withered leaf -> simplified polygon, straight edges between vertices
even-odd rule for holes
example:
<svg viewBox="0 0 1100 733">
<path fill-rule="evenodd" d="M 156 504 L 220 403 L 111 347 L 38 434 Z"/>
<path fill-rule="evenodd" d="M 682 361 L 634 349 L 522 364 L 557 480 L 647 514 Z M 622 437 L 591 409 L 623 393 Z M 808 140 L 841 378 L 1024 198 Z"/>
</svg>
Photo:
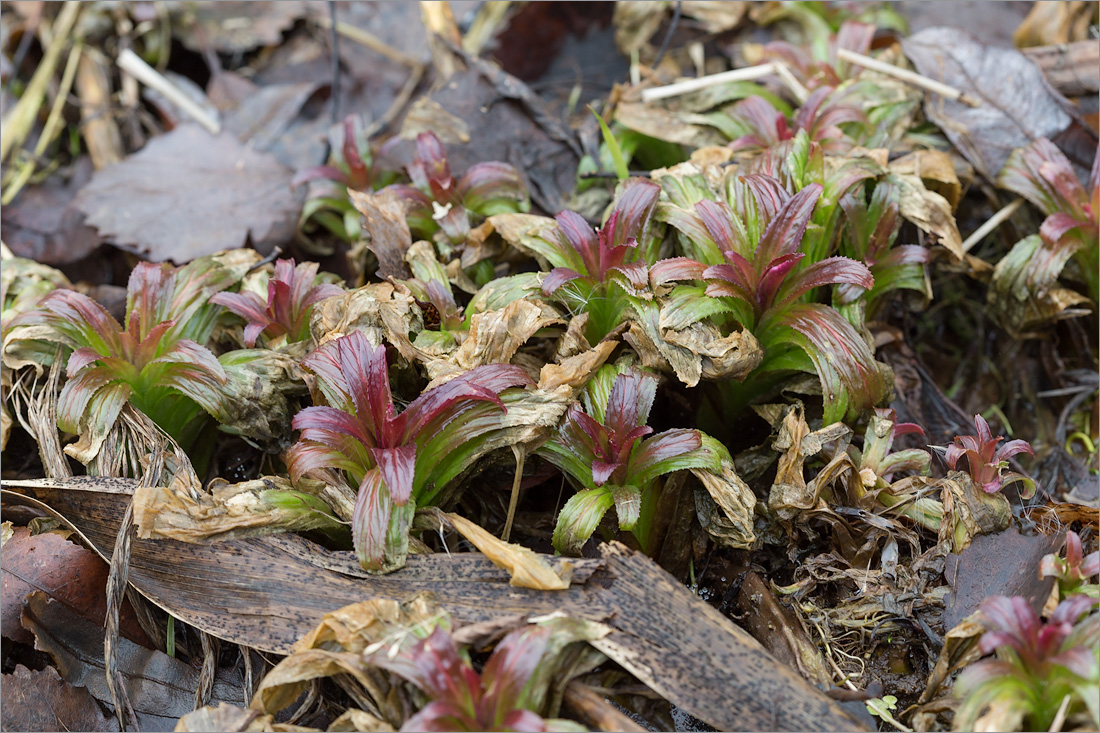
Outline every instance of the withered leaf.
<svg viewBox="0 0 1100 733">
<path fill-rule="evenodd" d="M 228 132 L 213 137 L 199 126 L 187 124 L 149 142 L 145 148 L 122 161 L 96 173 L 75 199 L 75 206 L 87 215 L 87 220 L 116 246 L 155 262 L 170 260 L 180 263 L 223 250 L 240 248 L 249 238 L 257 250 L 265 254 L 293 236 L 305 191 L 293 192 L 289 186 L 293 173 L 270 155 L 247 148 Z"/>
<path fill-rule="evenodd" d="M 85 687 L 98 701 L 110 703 L 112 699 L 107 684 L 104 659 L 103 629 L 69 612 L 62 604 L 47 598 L 42 592 L 34 592 L 24 601 L 22 624 L 35 634 L 35 647 L 51 655 L 63 678 L 71 684 Z M 172 730 L 176 718 L 192 710 L 200 672 L 189 665 L 162 652 L 141 647 L 121 638 L 118 645 L 118 671 L 127 682 L 129 697 L 142 730 Z M 213 698 L 220 701 L 243 701 L 243 692 L 239 684 L 220 671 L 214 681 Z"/>
<path fill-rule="evenodd" d="M 364 231 L 370 236 L 366 246 L 378 259 L 377 277 L 382 278 L 408 279 L 411 275 L 405 260 L 406 252 L 413 244 L 406 216 L 406 206 L 393 191 L 384 190 L 376 194 L 349 190 L 352 204 L 364 216 Z"/>
<path fill-rule="evenodd" d="M 942 617 L 945 628 L 952 628 L 978 609 L 985 599 L 997 595 L 1024 597 L 1037 613 L 1041 611 L 1052 590 L 1054 577 L 1040 578 L 1036 571 L 1043 556 L 1056 551 L 1063 539 L 1064 534 L 1025 536 L 1012 527 L 1002 532 L 975 537 L 968 548 L 948 561 L 944 576 L 954 588 Z"/>
<path fill-rule="evenodd" d="M 42 670 L 31 670 L 18 664 L 13 673 L 3 675 L 0 727 L 7 731 L 118 731 L 117 719 L 104 716 L 92 695 L 84 687 L 75 687 L 62 679 L 54 668 L 48 667 Z"/>
<path fill-rule="evenodd" d="M 0 212 L 5 242 L 16 256 L 29 258 L 43 264 L 60 265 L 75 262 L 93 253 L 103 240 L 93 227 L 87 225 L 84 215 L 74 207 L 73 201 L 78 192 L 92 177 L 93 167 L 90 157 L 82 156 L 72 163 L 70 175 L 54 174 L 38 185 L 27 186 L 11 203 L 5 205 Z"/>
<path fill-rule="evenodd" d="M 923 30 L 903 40 L 901 44 L 906 55 L 922 75 L 947 84 L 981 101 L 981 106 L 974 107 L 933 94 L 926 95 L 925 112 L 977 171 L 990 180 L 996 178 L 1014 148 L 1023 147 L 1039 138 L 1054 138 L 1071 124 L 1072 119 L 1066 108 L 1070 103 L 1048 85 L 1039 67 L 1017 50 L 985 45 L 966 32 L 956 28 L 937 27 Z"/>
<path fill-rule="evenodd" d="M 510 584 L 519 587 L 540 590 L 563 590 L 569 588 L 573 565 L 567 561 L 561 563 L 559 569 L 552 568 L 543 557 L 522 546 L 504 541 L 492 535 L 480 526 L 454 513 L 446 513 L 431 508 L 423 510 L 436 522 L 449 524 L 497 566 L 507 570 L 511 576 Z"/>
<path fill-rule="evenodd" d="M 11 539 L 4 544 L 2 582 L 2 619 L 0 623 L 5 637 L 27 644 L 33 643 L 33 636 L 19 625 L 23 598 L 35 591 L 43 592 L 66 606 L 74 613 L 95 624 L 103 625 L 106 609 L 106 587 L 108 567 L 96 554 L 51 532 L 32 536 L 26 527 L 14 528 Z M 145 646 L 153 646 L 137 622 L 129 602 L 125 602 L 120 612 L 120 631 L 124 636 Z"/>
</svg>

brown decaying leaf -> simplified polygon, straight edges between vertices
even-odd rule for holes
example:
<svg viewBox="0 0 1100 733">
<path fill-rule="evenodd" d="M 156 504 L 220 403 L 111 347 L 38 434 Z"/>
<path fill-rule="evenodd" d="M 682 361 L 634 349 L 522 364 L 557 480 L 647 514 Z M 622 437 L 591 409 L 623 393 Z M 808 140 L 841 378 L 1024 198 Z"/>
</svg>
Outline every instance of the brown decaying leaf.
<svg viewBox="0 0 1100 733">
<path fill-rule="evenodd" d="M 34 592 L 24 600 L 22 624 L 35 635 L 35 647 L 51 656 L 62 677 L 71 684 L 84 687 L 98 700 L 109 704 L 112 699 L 107 686 L 104 659 L 103 629 L 71 613 L 61 604 L 48 598 L 42 592 Z M 162 652 L 141 647 L 125 639 L 120 639 L 118 644 L 117 669 L 124 679 L 129 698 L 142 730 L 172 730 L 177 718 L 193 709 L 195 691 L 198 687 L 200 671 Z M 213 700 L 234 702 L 243 700 L 243 691 L 239 683 L 219 671 L 214 683 Z"/>
<path fill-rule="evenodd" d="M 293 485 L 287 477 L 265 476 L 258 479 L 232 484 L 220 478 L 211 482 L 206 491 L 189 480 L 171 481 L 167 487 L 138 487 L 134 493 L 134 523 L 138 537 L 175 540 L 196 543 L 255 536 L 285 531 L 298 531 L 332 525 L 323 517 L 314 517 L 301 509 L 272 504 L 264 499 L 264 493 L 298 491 L 324 498 L 327 487 L 322 482 L 304 479 Z"/>
<path fill-rule="evenodd" d="M 456 622 L 471 623 L 523 613 L 543 614 L 561 610 L 573 617 L 606 623 L 613 631 L 594 645 L 678 706 L 719 729 L 864 729 L 861 723 L 776 661 L 717 611 L 658 568 L 652 561 L 617 544 L 602 545 L 600 560 L 575 559 L 573 581 L 568 590 L 548 592 L 511 587 L 508 576 L 479 554 L 410 556 L 407 568 L 390 575 L 367 577 L 349 553 L 332 553 L 291 534 L 205 545 L 134 540 L 129 578 L 141 592 L 183 620 L 222 638 L 283 654 L 328 611 L 367 598 L 404 598 L 421 591 L 433 591 Z M 48 513 L 68 515 L 100 551 L 110 553 L 128 495 L 57 487 L 59 481 L 36 482 L 34 490 L 47 504 L 4 491 L 6 500 L 30 503 Z"/>
<path fill-rule="evenodd" d="M 105 587 L 109 568 L 96 554 L 51 532 L 32 536 L 26 527 L 17 527 L 3 547 L 2 588 L 2 627 L 4 636 L 23 643 L 32 644 L 33 636 L 20 626 L 21 603 L 28 594 L 37 590 L 45 593 L 91 623 L 103 626 L 106 609 Z M 147 648 L 154 646 L 139 625 L 129 602 L 125 602 L 121 610 L 120 631 L 126 637 Z"/>
<path fill-rule="evenodd" d="M 934 480 L 935 485 L 942 489 L 943 520 L 940 527 L 939 540 L 959 553 L 965 550 L 975 537 L 1002 532 L 1010 526 L 1012 513 L 1008 500 L 1001 492 L 989 494 L 976 485 L 968 473 L 951 470 L 946 478 Z"/>
<path fill-rule="evenodd" d="M 4 206 L 0 214 L 4 241 L 16 256 L 25 257 L 44 264 L 61 265 L 75 262 L 93 253 L 104 240 L 93 227 L 86 225 L 84 214 L 72 204 L 79 190 L 92 178 L 93 169 L 92 162 L 86 155 L 73 162 L 70 176 L 52 175 L 42 184 L 25 188 L 13 202 Z"/>
<path fill-rule="evenodd" d="M 1028 536 L 1011 527 L 1000 533 L 976 536 L 968 547 L 956 556 L 950 556 L 944 574 L 954 589 L 943 615 L 944 626 L 950 630 L 977 610 L 984 600 L 995 595 L 1024 597 L 1037 613 L 1041 611 L 1045 602 L 1050 596 L 1054 581 L 1054 577 L 1040 578 L 1037 569 L 1043 556 L 1058 550 L 1064 538 L 1064 533 Z"/>
<path fill-rule="evenodd" d="M 801 511 L 812 509 L 818 504 L 821 492 L 827 485 L 825 479 L 834 472 L 823 471 L 807 484 L 803 474 L 804 461 L 820 452 L 826 443 L 849 438 L 852 430 L 842 423 L 836 423 L 811 432 L 805 418 L 802 406 L 790 407 L 782 421 L 773 447 L 779 454 L 777 472 L 769 494 L 768 509 L 782 520 L 789 520 Z M 843 450 L 838 450 L 838 456 L 846 455 Z"/>
<path fill-rule="evenodd" d="M 744 577 L 736 604 L 746 629 L 778 659 L 796 670 L 812 683 L 822 687 L 828 686 L 832 680 L 820 651 L 810 639 L 795 612 L 781 605 L 768 585 L 754 572 L 750 571 Z"/>
<path fill-rule="evenodd" d="M 349 190 L 349 195 L 354 206 L 363 216 L 364 232 L 369 235 L 369 241 L 363 243 L 378 259 L 377 276 L 382 279 L 406 279 L 412 276 L 405 261 L 406 253 L 413 243 L 406 218 L 406 204 L 392 191 L 384 190 L 376 194 Z M 357 267 L 362 268 L 361 257 L 357 248 L 351 252 Z"/>
<path fill-rule="evenodd" d="M 242 247 L 249 238 L 257 250 L 265 254 L 293 237 L 304 191 L 292 191 L 289 184 L 294 173 L 270 155 L 247 148 L 226 131 L 215 137 L 196 125 L 187 124 L 150 141 L 146 147 L 120 163 L 97 172 L 76 198 L 75 206 L 87 216 L 88 222 L 113 244 L 152 261 L 187 262 L 199 256 Z"/>
<path fill-rule="evenodd" d="M 655 319 L 642 316 L 631 321 L 629 329 L 623 336 L 638 354 L 644 366 L 662 371 L 674 373 L 681 382 L 690 387 L 695 386 L 700 380 L 741 379 L 759 364 L 763 358 L 763 351 L 755 337 L 748 330 L 736 331 L 724 336 L 718 328 L 708 322 L 695 323 L 684 329 L 663 328 L 660 324 L 660 318 Z"/>
<path fill-rule="evenodd" d="M 751 488 L 738 476 L 731 462 L 723 461 L 720 474 L 701 469 L 689 469 L 701 485 L 693 491 L 697 515 L 704 530 L 720 545 L 737 549 L 751 549 L 757 540 L 753 529 L 756 500 Z"/>
<path fill-rule="evenodd" d="M 923 151 L 905 156 L 890 164 L 888 178 L 899 187 L 899 210 L 902 216 L 923 231 L 933 235 L 958 260 L 963 259 L 962 240 L 953 212 L 959 197 L 960 185 L 949 160 L 945 154 L 932 151 Z M 924 182 L 925 178 L 938 183 L 937 188 L 948 197 L 927 187 Z"/>
<path fill-rule="evenodd" d="M 42 670 L 30 670 L 18 664 L 13 673 L 3 675 L 0 714 L 0 726 L 6 731 L 118 731 L 117 719 L 105 717 L 93 697 L 85 688 L 73 686 L 61 678 L 55 669 L 48 667 Z"/>
<path fill-rule="evenodd" d="M 1039 138 L 1055 138 L 1071 124 L 1072 118 L 1066 110 L 1070 103 L 1051 88 L 1036 65 L 1017 50 L 984 45 L 969 34 L 956 28 L 940 27 L 925 29 L 903 40 L 901 44 L 906 55 L 922 75 L 947 84 L 981 101 L 981 106 L 973 107 L 932 94 L 926 95 L 925 112 L 977 171 L 990 180 L 995 179 L 1014 148 L 1023 147 Z"/>
<path fill-rule="evenodd" d="M 406 360 L 413 361 L 419 356 L 409 339 L 409 334 L 419 332 L 423 327 L 422 315 L 407 287 L 389 282 L 368 284 L 343 295 L 323 300 L 314 307 L 311 319 L 311 332 L 318 345 L 356 330 L 364 332 L 371 343 L 377 345 L 386 342 L 391 343 Z"/>
<path fill-rule="evenodd" d="M 529 300 L 517 300 L 500 310 L 478 313 L 471 318 L 469 332 L 457 350 L 443 358 L 432 359 L 426 364 L 428 375 L 432 381 L 425 389 L 429 389 L 480 365 L 499 363 L 504 364 L 510 363 L 520 346 L 542 328 L 560 320 L 544 317 L 542 308 Z"/>
</svg>

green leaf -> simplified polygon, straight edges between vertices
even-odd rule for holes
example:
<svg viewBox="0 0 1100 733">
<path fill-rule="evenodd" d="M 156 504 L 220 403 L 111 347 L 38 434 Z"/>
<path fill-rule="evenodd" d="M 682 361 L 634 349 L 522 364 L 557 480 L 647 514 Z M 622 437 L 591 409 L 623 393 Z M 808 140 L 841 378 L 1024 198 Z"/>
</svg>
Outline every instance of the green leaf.
<svg viewBox="0 0 1100 733">
<path fill-rule="evenodd" d="M 613 159 L 616 175 L 620 181 L 626 180 L 629 176 L 629 170 L 618 141 L 604 120 L 593 108 L 589 107 L 589 111 L 595 116 L 599 123 L 604 141 L 608 148 Z"/>
<path fill-rule="evenodd" d="M 597 488 L 584 490 L 571 497 L 561 511 L 552 538 L 553 545 L 558 552 L 569 555 L 578 555 L 581 547 L 593 534 L 608 509 L 615 504 L 610 487 L 605 486 Z"/>
</svg>

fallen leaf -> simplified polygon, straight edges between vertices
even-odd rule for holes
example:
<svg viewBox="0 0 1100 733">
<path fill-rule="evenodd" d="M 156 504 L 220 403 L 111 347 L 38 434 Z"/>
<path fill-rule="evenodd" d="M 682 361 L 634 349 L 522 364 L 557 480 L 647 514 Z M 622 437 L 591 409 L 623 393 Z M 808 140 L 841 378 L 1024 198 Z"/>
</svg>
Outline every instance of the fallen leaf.
<svg viewBox="0 0 1100 733">
<path fill-rule="evenodd" d="M 104 716 L 93 696 L 84 687 L 75 687 L 62 679 L 54 668 L 48 667 L 42 670 L 30 670 L 18 664 L 13 673 L 3 675 L 0 714 L 0 727 L 6 731 L 118 731 L 117 719 Z"/>
<path fill-rule="evenodd" d="M 110 704 L 112 699 L 106 681 L 103 629 L 73 614 L 61 604 L 36 591 L 24 600 L 22 624 L 35 635 L 35 648 L 50 655 L 62 677 L 71 684 L 84 687 L 99 701 Z M 118 672 L 122 675 L 141 730 L 172 730 L 178 717 L 192 710 L 201 671 L 162 652 L 141 647 L 121 637 L 117 649 Z M 220 701 L 243 701 L 243 691 L 238 681 L 229 678 L 225 672 L 218 671 L 213 686 L 213 699 Z"/>
<path fill-rule="evenodd" d="M 238 53 L 258 47 L 278 44 L 282 39 L 282 34 L 306 14 L 307 3 L 296 0 L 282 0 L 275 2 L 268 0 L 258 0 L 247 2 L 226 2 L 187 2 L 185 21 L 174 33 L 188 49 L 199 51 L 208 48 L 225 53 Z"/>
<path fill-rule="evenodd" d="M 224 129 L 237 136 L 239 141 L 260 152 L 269 152 L 283 164 L 294 170 L 304 168 L 324 158 L 326 143 L 323 131 L 327 129 L 329 122 L 327 115 L 316 121 L 303 120 L 303 109 L 313 98 L 328 94 L 329 86 L 317 81 L 295 83 L 271 84 L 261 87 L 241 101 L 224 119 Z M 318 127 L 321 134 L 306 134 L 311 125 Z"/>
<path fill-rule="evenodd" d="M 943 621 L 945 628 L 953 628 L 977 610 L 984 600 L 994 595 L 1023 596 L 1036 612 L 1040 612 L 1051 593 L 1054 577 L 1039 578 L 1038 569 L 1042 557 L 1058 550 L 1065 534 L 1025 536 L 1013 527 L 999 533 L 975 536 L 969 547 L 957 555 L 949 556 L 944 575 L 953 588 L 944 612 Z"/>
<path fill-rule="evenodd" d="M 97 172 L 77 196 L 74 205 L 88 216 L 88 222 L 115 245 L 155 262 L 170 260 L 180 263 L 223 250 L 243 247 L 248 239 L 264 255 L 293 236 L 305 191 L 293 192 L 289 186 L 293 173 L 269 154 L 250 150 L 227 131 L 214 138 L 199 126 L 187 124 L 151 141 L 144 149 L 117 164 Z"/>
<path fill-rule="evenodd" d="M 327 613 L 344 605 L 374 598 L 404 598 L 421 591 L 432 591 L 456 622 L 471 623 L 520 614 L 543 614 L 561 611 L 575 618 L 606 623 L 613 631 L 594 645 L 674 704 L 719 729 L 860 730 L 864 727 L 835 703 L 777 662 L 721 613 L 691 593 L 648 558 L 617 543 L 600 546 L 600 559 L 576 559 L 570 589 L 550 592 L 511 587 L 508 576 L 479 553 L 411 555 L 406 568 L 386 576 L 367 576 L 350 553 L 333 553 L 296 535 L 276 535 L 209 545 L 194 545 L 135 539 L 131 550 L 130 580 L 142 592 L 181 619 L 221 638 L 285 655 Z M 34 481 L 34 491 L 47 504 L 3 490 L 6 501 L 30 504 L 51 514 L 70 517 L 101 551 L 111 552 L 125 505 L 130 499 L 123 487 L 137 482 L 118 479 Z M 799 705 L 774 706 L 775 699 L 799 700 Z M 108 480 L 114 491 L 91 488 Z"/>
<path fill-rule="evenodd" d="M 544 211 L 555 214 L 565 208 L 565 203 L 575 186 L 577 168 L 581 154 L 575 133 L 549 110 L 545 102 L 520 80 L 479 59 L 462 56 L 470 70 L 454 74 L 441 89 L 432 92 L 428 97 L 449 115 L 461 121 L 469 132 L 469 142 L 461 145 L 448 145 L 447 156 L 452 170 L 463 171 L 480 162 L 497 160 L 511 164 L 519 171 L 534 203 Z"/>
<path fill-rule="evenodd" d="M 73 199 L 92 176 L 93 166 L 90 157 L 82 156 L 75 161 L 70 175 L 52 174 L 42 184 L 26 187 L 13 202 L 4 206 L 0 212 L 4 241 L 16 256 L 28 258 L 47 265 L 61 265 L 75 262 L 91 254 L 104 240 L 93 227 L 87 225 L 84 214 L 73 205 Z"/>
<path fill-rule="evenodd" d="M 24 598 L 33 591 L 41 591 L 63 604 L 74 613 L 99 626 L 103 626 L 106 609 L 106 586 L 108 567 L 96 554 L 53 533 L 31 535 L 26 527 L 16 527 L 10 540 L 4 543 L 0 597 L 2 601 L 2 619 L 0 623 L 5 637 L 27 644 L 33 643 L 33 636 L 20 626 L 21 605 Z M 153 645 L 142 630 L 128 601 L 125 601 L 120 614 L 120 627 L 122 635 L 150 649 Z"/>
<path fill-rule="evenodd" d="M 1012 151 L 1043 137 L 1053 138 L 1070 126 L 1073 119 L 1066 109 L 1070 103 L 1050 87 L 1039 68 L 1023 54 L 1015 50 L 984 45 L 967 32 L 955 28 L 940 27 L 926 29 L 902 40 L 903 51 L 922 75 L 947 84 L 979 100 L 982 105 L 974 107 L 933 94 L 926 95 L 925 112 L 977 171 L 991 181 L 996 178 Z"/>
</svg>

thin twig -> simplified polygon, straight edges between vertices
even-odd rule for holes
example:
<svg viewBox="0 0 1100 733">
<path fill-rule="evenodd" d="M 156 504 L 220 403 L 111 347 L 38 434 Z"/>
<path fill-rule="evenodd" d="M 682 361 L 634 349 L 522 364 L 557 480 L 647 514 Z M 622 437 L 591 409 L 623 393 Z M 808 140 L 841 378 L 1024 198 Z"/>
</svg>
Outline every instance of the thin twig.
<svg viewBox="0 0 1100 733">
<path fill-rule="evenodd" d="M 942 96 L 975 107 L 981 106 L 981 101 L 970 96 L 960 90 L 912 71 L 907 70 L 846 49 L 841 48 L 836 50 L 838 58 L 893 77 Z"/>
<path fill-rule="evenodd" d="M 340 120 L 340 68 L 339 45 L 339 34 L 336 27 L 336 5 L 335 0 L 329 0 L 328 5 L 329 16 L 331 23 L 331 45 L 332 105 L 332 112 L 331 121 L 332 125 L 338 124 Z"/>
<path fill-rule="evenodd" d="M 1071 695 L 1066 693 L 1058 709 L 1055 717 L 1051 724 L 1049 731 L 1053 733 L 1061 730 L 1066 718 L 1069 704 L 1071 699 Z"/>
<path fill-rule="evenodd" d="M 771 62 L 755 66 L 718 73 L 695 79 L 691 79 L 659 87 L 643 90 L 642 95 L 643 102 L 647 102 L 688 93 L 720 84 L 743 81 L 750 81 L 762 78 L 776 73 L 776 64 Z"/>
<path fill-rule="evenodd" d="M 775 66 L 776 73 L 795 97 L 800 104 L 804 104 L 810 95 L 809 90 L 797 80 L 787 65 L 783 63 L 776 63 Z"/>
<path fill-rule="evenodd" d="M 150 66 L 130 49 L 124 49 L 119 55 L 117 61 L 118 66 L 139 81 L 164 95 L 171 102 L 214 135 L 221 133 L 221 124 L 212 115 L 185 95 L 177 86 Z"/>
<path fill-rule="evenodd" d="M 968 252 L 972 248 L 1012 215 L 1022 204 L 1024 200 L 1021 198 L 1017 198 L 998 211 L 989 219 L 962 242 L 961 248 L 964 253 Z"/>
<path fill-rule="evenodd" d="M 398 63 L 414 68 L 421 66 L 420 61 L 385 43 L 369 32 L 343 21 L 336 21 L 324 16 L 317 16 L 316 23 L 323 28 L 328 29 L 334 28 L 337 33 L 386 57 Z"/>
<path fill-rule="evenodd" d="M 682 9 L 682 0 L 677 0 L 673 11 L 673 15 L 668 29 L 663 39 L 660 47 L 652 65 L 654 69 L 658 68 L 668 48 L 671 39 L 680 21 Z"/>
</svg>

